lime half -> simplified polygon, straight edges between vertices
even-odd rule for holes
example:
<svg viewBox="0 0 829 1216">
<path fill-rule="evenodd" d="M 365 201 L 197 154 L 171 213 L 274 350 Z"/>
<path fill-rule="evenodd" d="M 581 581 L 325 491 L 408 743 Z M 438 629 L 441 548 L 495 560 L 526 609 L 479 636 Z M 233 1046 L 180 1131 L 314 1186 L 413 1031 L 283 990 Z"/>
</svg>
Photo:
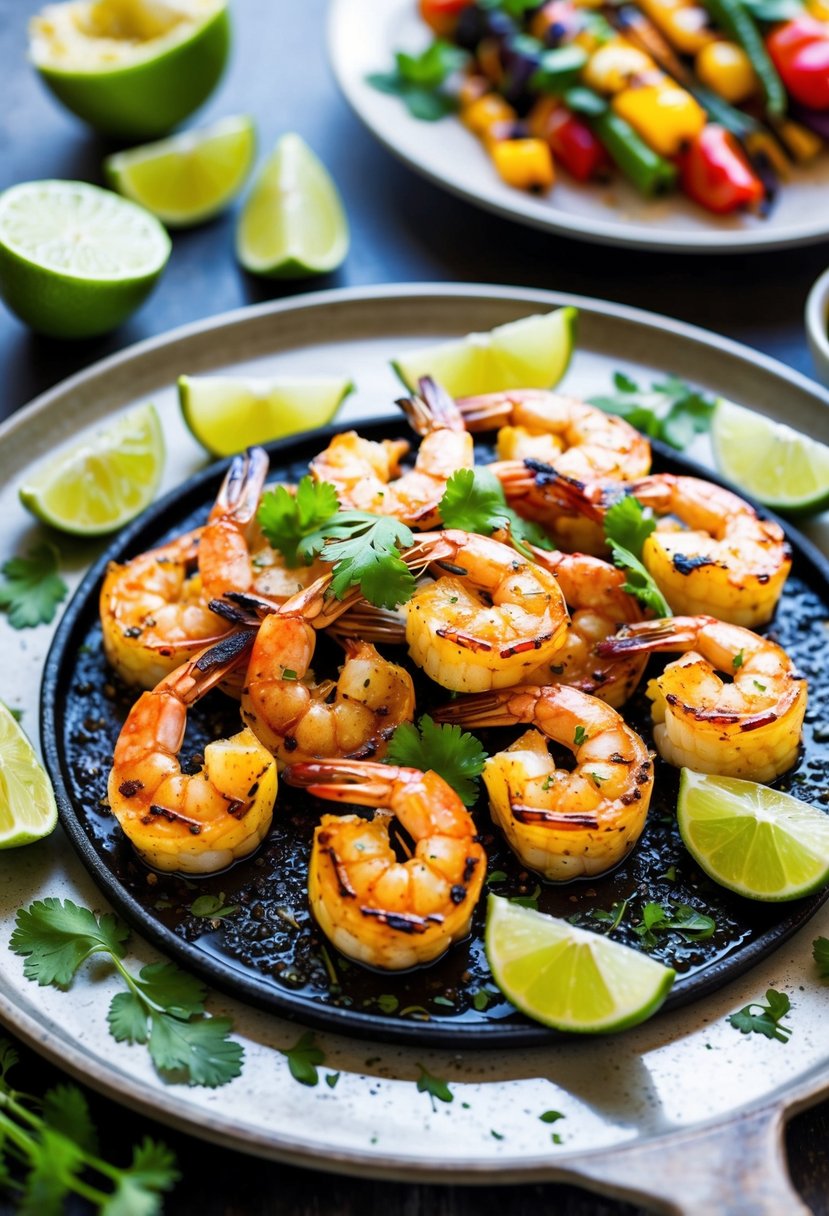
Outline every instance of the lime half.
<svg viewBox="0 0 829 1216">
<path fill-rule="evenodd" d="M 711 435 L 716 464 L 724 476 L 769 507 L 792 514 L 812 514 L 829 506 L 829 447 L 787 426 L 726 400 L 719 400 L 713 418 Z"/>
<path fill-rule="evenodd" d="M 793 900 L 812 893 L 829 882 L 829 814 L 783 792 L 747 780 L 702 774 L 682 769 L 678 807 L 678 824 L 685 846 L 706 874 L 719 884 L 748 898 L 771 901 Z"/>
<path fill-rule="evenodd" d="M 545 314 L 533 315 L 495 328 L 487 333 L 471 333 L 462 338 L 404 354 L 391 361 L 393 368 L 409 390 L 414 391 L 420 378 L 427 375 L 433 377 L 454 397 L 470 396 L 519 388 L 550 388 L 557 384 L 567 370 L 574 345 L 577 310 L 570 306 Z"/>
<path fill-rule="evenodd" d="M 269 277 L 292 279 L 331 272 L 343 262 L 349 247 L 349 228 L 340 195 L 326 168 L 297 134 L 286 134 L 281 138 L 259 174 L 242 212 L 236 234 L 237 255 L 243 267 L 250 272 Z"/>
<path fill-rule="evenodd" d="M 93 536 L 109 532 L 128 522 L 149 505 L 157 490 L 163 470 L 165 453 L 161 427 L 155 408 L 149 403 L 130 411 L 100 430 L 64 449 L 35 471 L 30 480 L 19 488 L 21 502 L 40 520 L 65 532 L 85 536 Z"/>
<path fill-rule="evenodd" d="M 676 972 L 633 949 L 502 898 L 489 895 L 485 943 L 487 956 L 496 984 L 511 1003 L 533 1019 L 559 1030 L 582 1033 L 597 1033 L 622 1030 L 644 1021 L 662 1005 L 673 983 Z"/>
<path fill-rule="evenodd" d="M 250 446 L 267 442 L 324 425 L 332 420 L 346 396 L 353 390 L 353 382 L 343 377 L 256 379 L 233 379 L 221 377 L 182 377 L 178 381 L 179 399 L 184 420 L 194 437 L 211 453 L 218 456 L 230 455 Z"/>
<path fill-rule="evenodd" d="M 164 135 L 200 105 L 214 89 L 224 69 L 230 47 L 230 25 L 227 0 L 189 0 L 185 3 L 156 0 L 70 0 L 48 5 L 30 22 L 30 58 L 47 86 L 67 108 L 99 131 L 131 140 L 149 139 Z"/>
<path fill-rule="evenodd" d="M 118 192 L 144 207 L 169 226 L 190 226 L 206 220 L 223 211 L 240 191 L 252 167 L 256 150 L 255 126 L 248 116 L 239 116 L 224 119 L 206 128 L 186 132 L 158 142 L 112 155 L 103 163 L 107 179 Z"/>
<path fill-rule="evenodd" d="M 11 310 L 33 328 L 48 335 L 64 338 L 87 337 L 114 329 L 144 301 L 167 263 L 171 247 L 170 239 L 161 224 L 145 210 L 109 191 L 81 182 L 46 180 L 15 185 L 0 195 L 0 293 Z"/>
<path fill-rule="evenodd" d="M 7 707 L 0 701 L 0 848 L 5 849 L 27 844 L 45 837 L 53 831 L 57 822 L 57 809 L 52 786 L 27 737 Z"/>
</svg>

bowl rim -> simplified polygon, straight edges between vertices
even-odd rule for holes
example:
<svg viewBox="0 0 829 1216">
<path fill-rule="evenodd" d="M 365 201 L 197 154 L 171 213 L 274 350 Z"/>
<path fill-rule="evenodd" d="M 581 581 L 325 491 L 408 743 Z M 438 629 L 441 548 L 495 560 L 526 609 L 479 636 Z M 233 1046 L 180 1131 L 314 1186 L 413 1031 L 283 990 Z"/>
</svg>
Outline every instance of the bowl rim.
<svg viewBox="0 0 829 1216">
<path fill-rule="evenodd" d="M 829 267 L 814 282 L 807 297 L 805 308 L 805 322 L 807 337 L 812 345 L 812 353 L 818 374 L 822 380 L 829 380 Z M 819 366 L 816 351 L 826 363 L 825 371 Z"/>
</svg>

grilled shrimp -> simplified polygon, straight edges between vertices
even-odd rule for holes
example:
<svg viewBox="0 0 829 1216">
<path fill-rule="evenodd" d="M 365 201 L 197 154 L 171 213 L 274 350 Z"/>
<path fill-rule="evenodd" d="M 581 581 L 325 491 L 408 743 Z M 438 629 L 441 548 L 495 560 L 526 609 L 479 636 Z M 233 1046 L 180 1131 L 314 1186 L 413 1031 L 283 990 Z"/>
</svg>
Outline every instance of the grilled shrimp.
<svg viewBox="0 0 829 1216">
<path fill-rule="evenodd" d="M 626 702 L 638 685 L 647 661 L 646 656 L 638 653 L 601 657 L 596 649 L 598 643 L 618 630 L 622 624 L 642 620 L 640 603 L 623 589 L 626 577 L 623 572 L 599 558 L 579 553 L 568 554 L 547 551 L 528 546 L 538 564 L 555 575 L 562 591 L 570 616 L 565 643 L 552 660 L 527 673 L 524 682 L 531 684 L 565 684 L 598 697 L 616 709 Z"/>
<path fill-rule="evenodd" d="M 626 627 L 620 634 L 600 644 L 600 652 L 610 654 L 638 652 L 682 652 L 682 657 L 668 664 L 661 675 L 649 681 L 647 693 L 652 702 L 655 741 L 661 756 L 671 764 L 703 772 L 770 782 L 792 766 L 797 756 L 807 699 L 807 685 L 781 646 L 745 628 L 702 615 L 644 622 Z"/>
<path fill-rule="evenodd" d="M 196 774 L 183 774 L 178 755 L 184 740 L 188 708 L 245 659 L 251 636 L 236 632 L 167 675 L 152 691 L 145 691 L 131 709 L 117 740 L 108 786 L 108 802 L 123 831 L 147 863 L 159 870 L 204 874 L 220 871 L 256 848 L 269 830 L 277 789 L 276 762 L 247 727 L 229 738 L 214 741 L 205 746 L 203 768 Z"/>
<path fill-rule="evenodd" d="M 407 554 L 408 562 L 422 556 L 443 570 L 452 571 L 419 588 L 407 605 L 406 637 L 412 659 L 437 683 L 451 690 L 472 692 L 515 685 L 543 663 L 552 662 L 565 643 L 568 619 L 563 595 L 555 577 L 502 542 L 454 529 L 425 535 Z"/>
<path fill-rule="evenodd" d="M 151 690 L 167 675 L 198 651 L 215 642 L 227 632 L 228 624 L 209 609 L 196 568 L 201 529 L 196 529 L 163 546 L 140 554 L 123 564 L 110 562 L 102 586 L 99 601 L 104 651 L 108 661 L 125 682 Z"/>
<path fill-rule="evenodd" d="M 485 876 L 486 856 L 477 838 L 475 824 L 455 791 L 436 773 L 367 762 L 344 761 L 299 764 L 285 770 L 284 779 L 291 784 L 306 787 L 312 795 L 332 801 L 378 808 L 371 820 L 353 815 L 323 815 L 315 833 L 309 872 L 309 897 L 312 910 L 325 935 L 343 954 L 365 965 L 399 971 L 434 961 L 454 942 L 467 935 Z M 394 817 L 414 843 L 414 854 L 399 862 L 390 843 L 390 824 Z"/>
<path fill-rule="evenodd" d="M 460 399 L 457 403 L 469 431 L 489 430 L 498 427 L 497 452 L 501 461 L 522 460 L 528 457 L 549 463 L 564 475 L 585 480 L 612 478 L 628 481 L 647 475 L 651 465 L 651 450 L 649 440 L 627 422 L 583 401 L 544 390 L 531 389 L 510 391 Z"/>
<path fill-rule="evenodd" d="M 616 711 L 598 699 L 571 687 L 559 686 L 519 687 L 461 699 L 435 711 L 435 719 L 468 727 L 491 727 L 525 723 L 534 726 L 505 750 L 487 759 L 483 775 L 489 795 L 492 817 L 523 864 L 556 882 L 600 874 L 621 862 L 639 838 L 644 826 L 653 786 L 653 762 L 645 744 Z M 558 769 L 548 750 L 547 738 L 572 751 L 576 762 L 574 770 Z"/>
<path fill-rule="evenodd" d="M 310 468 L 316 480 L 334 484 L 342 507 L 393 517 L 409 525 L 422 528 L 435 526 L 439 521 L 437 507 L 450 476 L 458 469 L 472 467 L 474 461 L 473 442 L 452 399 L 431 380 L 424 378 L 420 383 L 421 396 L 398 401 L 413 428 L 423 437 L 412 470 L 401 472 L 400 461 L 410 448 L 404 440 L 369 441 L 352 431 L 335 436 L 325 451 L 311 461 Z"/>
<path fill-rule="evenodd" d="M 632 494 L 659 517 L 657 528 L 645 542 L 642 559 L 675 612 L 690 615 L 705 611 L 714 612 L 720 619 L 751 628 L 768 621 L 773 614 L 791 567 L 791 551 L 778 524 L 760 518 L 754 508 L 732 492 L 700 478 L 659 473 L 629 484 L 598 482 L 586 485 L 562 478 L 553 470 L 530 462 L 524 477 L 535 487 L 530 496 L 537 505 L 546 496 L 557 531 L 572 517 L 562 511 L 579 513 L 598 530 L 610 505 L 624 494 Z"/>
</svg>

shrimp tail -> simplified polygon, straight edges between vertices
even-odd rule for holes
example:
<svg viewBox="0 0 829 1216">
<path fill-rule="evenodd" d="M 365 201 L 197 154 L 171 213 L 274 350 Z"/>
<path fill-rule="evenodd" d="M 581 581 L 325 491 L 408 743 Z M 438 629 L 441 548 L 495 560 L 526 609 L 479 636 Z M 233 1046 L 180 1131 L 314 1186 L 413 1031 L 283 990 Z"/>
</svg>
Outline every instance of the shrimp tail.
<svg viewBox="0 0 829 1216">
<path fill-rule="evenodd" d="M 212 513 L 213 517 L 231 514 L 234 518 L 248 523 L 255 515 L 269 466 L 269 457 L 264 448 L 255 446 L 234 457 L 230 465 L 217 497 Z"/>
<path fill-rule="evenodd" d="M 439 707 L 432 711 L 432 717 L 437 722 L 466 726 L 487 727 L 508 726 L 524 720 L 516 714 L 513 708 L 517 702 L 525 700 L 520 687 L 511 687 L 467 696 Z M 534 695 L 538 690 L 534 688 L 531 691 Z"/>
<path fill-rule="evenodd" d="M 311 795 L 332 801 L 367 806 L 383 806 L 388 804 L 390 789 L 397 776 L 404 770 L 383 764 L 366 761 L 352 762 L 346 759 L 327 762 L 306 762 L 293 765 L 284 770 L 283 778 L 288 784 L 307 789 Z"/>
<path fill-rule="evenodd" d="M 467 429 L 473 432 L 480 431 L 494 430 L 508 423 L 512 415 L 513 403 L 507 394 L 487 394 L 462 398 L 457 401 L 457 406 L 463 417 Z"/>
<path fill-rule="evenodd" d="M 595 647 L 596 653 L 603 658 L 629 654 L 677 650 L 687 644 L 693 644 L 698 636 L 701 621 L 705 622 L 714 618 L 704 618 L 672 617 L 628 625 L 616 634 L 601 641 Z"/>
<path fill-rule="evenodd" d="M 357 604 L 332 625 L 328 630 L 328 635 L 345 647 L 355 638 L 368 642 L 392 645 L 405 645 L 405 623 L 397 612 L 376 607 L 370 604 Z"/>
<path fill-rule="evenodd" d="M 421 378 L 418 383 L 419 395 L 399 399 L 395 402 L 403 412 L 413 430 L 422 438 L 438 430 L 448 430 L 461 433 L 466 429 L 462 415 L 454 400 L 446 390 L 429 376 Z"/>
</svg>

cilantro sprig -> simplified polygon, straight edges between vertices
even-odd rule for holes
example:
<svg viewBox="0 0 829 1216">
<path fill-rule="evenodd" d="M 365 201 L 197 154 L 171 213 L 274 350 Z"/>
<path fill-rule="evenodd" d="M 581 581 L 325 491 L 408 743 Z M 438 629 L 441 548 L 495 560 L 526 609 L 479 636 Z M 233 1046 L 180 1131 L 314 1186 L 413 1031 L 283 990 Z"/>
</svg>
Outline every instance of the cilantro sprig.
<svg viewBox="0 0 829 1216">
<path fill-rule="evenodd" d="M 457 110 L 457 100 L 442 88 L 449 76 L 464 66 L 468 57 L 463 50 L 446 41 L 437 39 L 421 55 L 411 55 L 401 51 L 395 53 L 395 68 L 390 72 L 368 74 L 366 81 L 379 91 L 399 96 L 412 116 L 423 121 L 436 121 Z"/>
<path fill-rule="evenodd" d="M 621 416 L 639 430 L 653 438 L 660 439 L 676 449 L 684 450 L 698 433 L 709 430 L 716 405 L 716 400 L 678 377 L 671 375 L 647 389 L 641 387 L 626 374 L 617 371 L 613 378 L 616 394 L 593 396 L 589 402 L 610 414 Z"/>
<path fill-rule="evenodd" d="M 829 938 L 821 936 L 814 940 L 813 945 L 813 957 L 818 968 L 818 972 L 821 979 L 829 979 Z"/>
<path fill-rule="evenodd" d="M 525 557 L 531 557 L 525 541 L 544 549 L 552 549 L 553 544 L 538 525 L 522 518 L 507 505 L 503 488 L 499 480 L 489 469 L 480 466 L 469 469 L 461 469 L 450 475 L 438 509 L 445 526 L 483 535 L 491 535 L 495 530 L 508 529 L 516 547 Z"/>
<path fill-rule="evenodd" d="M 435 771 L 455 790 L 466 805 L 472 805 L 477 797 L 477 778 L 483 770 L 487 755 L 477 738 L 456 725 L 436 724 L 430 716 L 424 714 L 418 725 L 403 723 L 397 727 L 389 743 L 385 762 L 427 771 Z"/>
<path fill-rule="evenodd" d="M 790 1012 L 791 1004 L 788 995 L 770 988 L 766 993 L 766 1003 L 758 1002 L 748 1004 L 736 1013 L 729 1016 L 727 1020 L 732 1027 L 744 1034 L 756 1033 L 784 1043 L 788 1042 L 793 1030 L 782 1023 L 782 1019 Z"/>
<path fill-rule="evenodd" d="M 5 580 L 0 586 L 0 610 L 6 611 L 10 625 L 17 630 L 50 623 L 54 618 L 58 606 L 68 594 L 68 586 L 58 574 L 58 552 L 54 545 L 43 542 L 31 548 L 25 556 L 16 556 L 6 561 L 0 570 Z"/>
<path fill-rule="evenodd" d="M 454 1102 L 454 1096 L 446 1080 L 430 1073 L 422 1064 L 417 1064 L 420 1072 L 417 1082 L 417 1091 L 428 1093 L 432 1108 L 436 1111 L 435 1100 L 448 1104 Z"/>
<path fill-rule="evenodd" d="M 605 514 L 604 525 L 605 540 L 610 548 L 615 565 L 626 572 L 627 580 L 623 585 L 623 589 L 655 612 L 658 617 L 668 617 L 673 614 L 670 606 L 647 569 L 641 560 L 642 549 L 646 539 L 655 530 L 656 522 L 645 514 L 642 504 L 633 496 L 627 496 L 612 505 Z"/>
<path fill-rule="evenodd" d="M 232 1025 L 231 1019 L 205 1015 L 205 985 L 166 961 L 147 965 L 135 976 L 123 964 L 130 929 L 111 913 L 99 916 L 69 900 L 46 898 L 18 911 L 10 945 L 14 952 L 24 957 L 24 975 L 40 985 L 68 989 L 81 965 L 94 955 L 107 955 L 128 989 L 112 998 L 107 1017 L 110 1032 L 117 1041 L 146 1045 L 158 1072 L 168 1077 L 182 1076 L 190 1084 L 216 1088 L 240 1075 L 244 1049 L 229 1037 Z"/>
<path fill-rule="evenodd" d="M 415 578 L 401 557 L 401 551 L 414 543 L 413 533 L 406 525 L 395 519 L 359 511 L 340 511 L 335 488 L 328 483 L 316 483 L 307 475 L 300 482 L 295 496 L 282 487 L 264 494 L 258 513 L 258 521 L 269 544 L 284 555 L 289 566 L 309 564 L 317 557 L 334 566 L 330 592 L 341 600 L 352 586 L 359 586 L 365 598 L 378 607 L 394 608 L 410 599 L 415 589 Z"/>
<path fill-rule="evenodd" d="M 640 938 L 646 949 L 652 949 L 657 945 L 659 933 L 677 932 L 685 941 L 693 942 L 706 940 L 712 937 L 717 927 L 714 919 L 686 904 L 679 904 L 674 907 L 661 905 L 655 902 L 649 902 L 643 907 L 641 923 L 634 930 Z"/>
<path fill-rule="evenodd" d="M 81 1196 L 102 1216 L 156 1216 L 161 1210 L 163 1193 L 170 1190 L 179 1177 L 172 1152 L 164 1145 L 148 1138 L 133 1148 L 131 1163 L 122 1168 L 99 1157 L 96 1132 L 84 1094 L 75 1085 L 61 1084 L 48 1091 L 42 1099 L 14 1088 L 6 1076 L 19 1062 L 18 1053 L 7 1040 L 0 1040 L 0 1188 L 16 1194 L 18 1211 L 29 1216 L 58 1216 L 71 1194 Z"/>
</svg>

